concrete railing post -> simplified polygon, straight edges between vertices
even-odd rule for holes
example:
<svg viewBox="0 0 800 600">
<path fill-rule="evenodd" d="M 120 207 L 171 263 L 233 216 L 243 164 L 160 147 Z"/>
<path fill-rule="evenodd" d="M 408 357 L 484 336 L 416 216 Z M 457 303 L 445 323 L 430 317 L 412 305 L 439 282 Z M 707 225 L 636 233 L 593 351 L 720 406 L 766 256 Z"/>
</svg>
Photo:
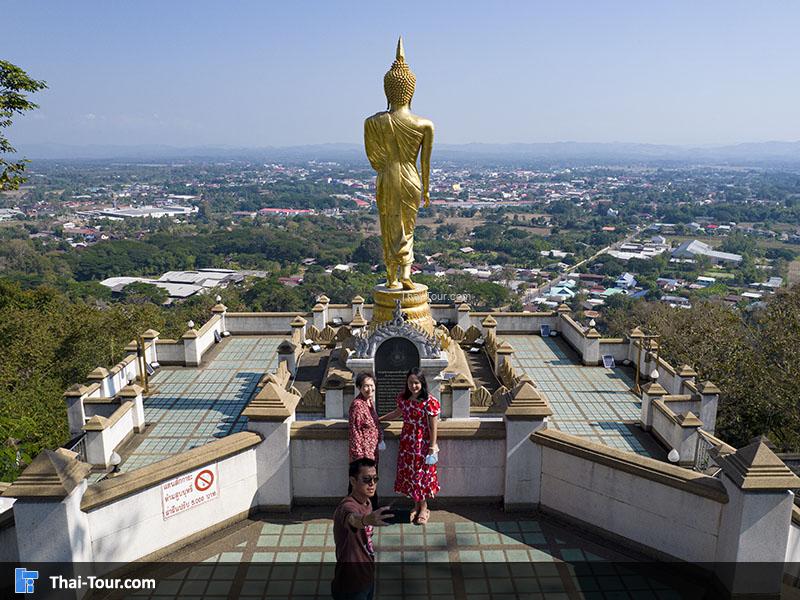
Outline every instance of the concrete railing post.
<svg viewBox="0 0 800 600">
<path fill-rule="evenodd" d="M 351 301 L 352 319 L 355 320 L 357 315 L 361 315 L 363 319 L 363 309 L 365 301 L 363 297 L 357 294 Z"/>
<path fill-rule="evenodd" d="M 346 418 L 344 392 L 348 382 L 337 374 L 327 378 L 323 385 L 325 394 L 325 419 L 339 419 Z M 372 371 L 373 360 L 369 359 L 349 359 L 348 366 L 353 372 L 368 371 Z M 351 365 L 351 361 L 357 361 L 356 364 Z"/>
<path fill-rule="evenodd" d="M 470 314 L 471 308 L 468 303 L 463 303 L 458 306 L 457 313 L 457 323 L 460 328 L 465 332 L 472 324 Z"/>
<path fill-rule="evenodd" d="M 649 343 L 645 345 L 642 352 L 642 356 L 640 376 L 651 379 L 654 372 L 659 374 L 659 366 L 657 358 L 657 346 L 654 350 L 654 345 L 655 340 L 650 339 Z"/>
<path fill-rule="evenodd" d="M 345 417 L 344 412 L 344 392 L 343 388 L 329 388 L 325 392 L 325 419 L 341 419 Z"/>
<path fill-rule="evenodd" d="M 361 307 L 357 308 L 350 324 L 351 333 L 354 335 L 358 335 L 367 327 L 368 323 L 362 314 L 363 301 Z"/>
<path fill-rule="evenodd" d="M 719 401 L 720 391 L 716 385 L 709 381 L 705 381 L 697 386 L 701 397 L 700 404 L 700 420 L 703 422 L 704 430 L 714 435 Z"/>
<path fill-rule="evenodd" d="M 514 348 L 506 341 L 502 341 L 497 347 L 496 352 L 496 359 L 494 372 L 496 377 L 501 378 L 501 368 L 505 363 L 510 361 L 510 359 L 514 352 Z"/>
<path fill-rule="evenodd" d="M 248 430 L 259 433 L 264 440 L 256 447 L 256 463 L 258 487 L 255 503 L 261 510 L 288 512 L 291 508 L 293 499 L 291 455 L 290 442 L 291 424 L 295 419 L 295 411 L 299 398 L 282 389 L 276 383 L 268 382 L 250 403 L 242 414 L 248 418 Z"/>
<path fill-rule="evenodd" d="M 296 353 L 297 347 L 292 341 L 287 340 L 283 340 L 277 349 L 278 357 L 278 365 L 282 362 L 286 362 L 287 369 L 293 377 L 296 375 L 297 367 Z"/>
<path fill-rule="evenodd" d="M 303 343 L 307 336 L 306 331 L 307 320 L 300 315 L 296 315 L 290 323 L 291 331 L 291 341 L 298 347 L 302 346 Z"/>
<path fill-rule="evenodd" d="M 427 380 L 429 393 L 435 397 L 440 398 L 441 373 L 448 365 L 448 359 L 446 351 L 442 351 L 440 358 L 424 358 L 420 360 L 420 368 L 424 374 Z"/>
<path fill-rule="evenodd" d="M 703 423 L 693 412 L 689 411 L 684 415 L 678 415 L 677 418 L 680 429 L 679 438 L 674 448 L 679 452 L 679 464 L 686 467 L 691 468 L 695 461 L 698 439 L 698 430 L 704 427 Z"/>
<path fill-rule="evenodd" d="M 570 316 L 571 310 L 569 306 L 562 303 L 556 309 L 556 325 L 555 330 L 562 333 L 565 326 L 563 326 L 564 320 L 561 316 Z M 566 325 L 567 328 L 569 325 Z"/>
<path fill-rule="evenodd" d="M 159 363 L 157 350 L 160 333 L 153 329 L 148 329 L 142 334 L 142 338 L 144 341 L 147 348 L 146 353 L 146 357 L 149 363 L 154 367 L 158 367 Z"/>
<path fill-rule="evenodd" d="M 780 597 L 781 586 L 794 496 L 789 490 L 800 487 L 800 480 L 769 448 L 761 439 L 732 453 L 711 452 L 713 457 L 723 472 L 721 479 L 729 496 L 729 502 L 723 505 L 715 563 L 719 578 L 732 596 Z"/>
<path fill-rule="evenodd" d="M 497 321 L 490 313 L 481 321 L 484 337 L 494 334 L 496 334 Z"/>
<path fill-rule="evenodd" d="M 114 395 L 112 388 L 112 379 L 108 370 L 103 367 L 97 367 L 87 375 L 87 379 L 92 382 L 100 385 L 100 396 L 105 397 L 113 397 Z"/>
<path fill-rule="evenodd" d="M 80 384 L 76 384 L 72 386 L 63 394 L 67 408 L 67 415 L 70 435 L 74 437 L 82 433 L 86 417 L 83 401 L 88 396 L 88 388 Z"/>
<path fill-rule="evenodd" d="M 327 307 L 317 302 L 312 309 L 313 317 L 313 324 L 315 328 L 319 331 L 323 330 L 326 324 L 327 320 Z"/>
<path fill-rule="evenodd" d="M 694 383 L 697 373 L 692 367 L 687 364 L 683 364 L 678 370 L 676 374 L 676 378 L 678 382 L 676 391 L 671 392 L 678 395 L 686 393 L 684 388 L 686 383 L 690 382 Z"/>
<path fill-rule="evenodd" d="M 63 449 L 42 451 L 4 493 L 4 497 L 17 498 L 13 508 L 20 564 L 43 562 L 76 563 L 92 562 L 93 558 L 88 516 L 80 510 L 81 499 L 88 485 L 86 479 L 91 470 L 91 466 L 78 460 L 76 453 Z"/>
<path fill-rule="evenodd" d="M 462 374 L 458 374 L 457 376 L 450 379 L 449 384 L 451 390 L 452 400 L 452 411 L 451 415 L 444 415 L 457 419 L 465 419 L 470 417 L 471 395 L 471 391 L 472 385 L 466 377 Z"/>
<path fill-rule="evenodd" d="M 589 330 L 584 333 L 584 350 L 582 358 L 583 365 L 594 366 L 599 364 L 601 360 L 600 343 L 601 334 L 592 326 Z"/>
<path fill-rule="evenodd" d="M 531 383 L 523 380 L 512 391 L 508 406 L 504 415 L 506 430 L 506 459 L 504 501 L 505 510 L 533 510 L 539 505 L 541 496 L 541 447 L 531 441 L 530 436 L 537 430 L 546 426 L 547 420 L 552 413 L 550 407 Z"/>
<path fill-rule="evenodd" d="M 223 303 L 218 303 L 211 309 L 212 315 L 220 315 L 220 335 L 225 336 L 230 335 L 227 327 L 226 320 L 227 308 Z"/>
<path fill-rule="evenodd" d="M 641 424 L 645 431 L 651 431 L 653 423 L 653 401 L 659 399 L 667 394 L 666 390 L 656 381 L 643 385 L 642 387 L 640 416 Z"/>
<path fill-rule="evenodd" d="M 635 327 L 628 335 L 628 353 L 627 358 L 634 366 L 635 369 L 638 357 L 639 347 L 643 342 L 642 342 L 644 334 L 639 327 Z"/>
<path fill-rule="evenodd" d="M 317 298 L 317 303 L 312 310 L 314 317 L 314 325 L 320 332 L 324 329 L 329 320 L 329 307 L 330 299 L 324 294 Z"/>
<path fill-rule="evenodd" d="M 184 347 L 184 360 L 185 366 L 195 367 L 200 365 L 202 358 L 198 341 L 199 334 L 197 330 L 192 328 L 185 333 L 181 337 Z"/>
<path fill-rule="evenodd" d="M 143 403 L 143 388 L 135 384 L 131 384 L 122 389 L 118 394 L 123 402 L 129 400 L 133 402 L 133 427 L 135 433 L 141 433 L 145 427 L 145 419 Z"/>
</svg>

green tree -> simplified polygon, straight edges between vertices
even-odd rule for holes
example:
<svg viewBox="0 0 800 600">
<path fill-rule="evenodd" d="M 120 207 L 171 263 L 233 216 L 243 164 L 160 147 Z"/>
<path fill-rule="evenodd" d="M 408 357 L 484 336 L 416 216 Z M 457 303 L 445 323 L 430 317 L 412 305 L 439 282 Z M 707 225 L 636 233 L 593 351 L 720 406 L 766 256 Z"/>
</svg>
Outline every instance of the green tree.
<svg viewBox="0 0 800 600">
<path fill-rule="evenodd" d="M 13 153 L 16 151 L 2 131 L 11 125 L 14 117 L 39 107 L 30 101 L 24 92 L 35 92 L 47 87 L 45 82 L 31 79 L 24 70 L 6 61 L 0 60 L 0 155 Z M 26 161 L 8 161 L 0 156 L 0 190 L 17 189 L 24 179 L 20 174 L 24 171 Z"/>
<path fill-rule="evenodd" d="M 124 287 L 122 291 L 122 300 L 127 303 L 132 304 L 140 304 L 149 303 L 159 305 L 165 304 L 169 296 L 166 290 L 155 285 L 138 281 L 129 284 Z"/>
<path fill-rule="evenodd" d="M 285 286 L 278 281 L 276 277 L 258 280 L 249 290 L 243 294 L 243 299 L 252 309 L 260 311 L 303 311 L 305 303 L 304 299 L 299 291 L 295 288 Z"/>
<path fill-rule="evenodd" d="M 691 309 L 674 309 L 663 304 L 637 301 L 607 307 L 605 313 L 611 335 L 622 335 L 638 324 L 647 332 L 661 334 L 661 356 L 676 367 L 685 363 L 695 366 L 700 380 L 711 379 L 722 391 L 716 425 L 719 436 L 736 447 L 746 445 L 754 436 L 767 435 L 781 450 L 796 452 L 800 446 L 800 373 L 796 356 L 797 341 L 800 337 L 800 285 L 770 297 L 765 309 L 752 313 L 735 311 L 720 303 L 701 299 L 694 302 Z"/>
<path fill-rule="evenodd" d="M 756 249 L 756 243 L 753 238 L 740 232 L 736 232 L 725 238 L 720 247 L 721 251 L 745 255 L 751 255 L 755 253 Z"/>
<path fill-rule="evenodd" d="M 137 334 L 150 327 L 166 332 L 166 309 L 151 304 L 137 305 L 116 304 L 103 309 L 91 303 L 73 302 L 54 289 L 43 286 L 28 291 L 0 279 L 0 337 L 6 341 L 0 348 L 0 459 L 0 480 L 12 480 L 23 466 L 43 448 L 55 448 L 67 441 L 68 433 L 63 391 L 74 382 L 85 380 L 86 375 L 97 366 L 110 367 L 123 357 L 125 345 Z"/>
<path fill-rule="evenodd" d="M 383 253 L 381 239 L 377 236 L 371 236 L 363 239 L 353 253 L 352 258 L 353 262 L 361 262 L 371 264 L 369 265 L 380 264 L 383 260 Z"/>
</svg>

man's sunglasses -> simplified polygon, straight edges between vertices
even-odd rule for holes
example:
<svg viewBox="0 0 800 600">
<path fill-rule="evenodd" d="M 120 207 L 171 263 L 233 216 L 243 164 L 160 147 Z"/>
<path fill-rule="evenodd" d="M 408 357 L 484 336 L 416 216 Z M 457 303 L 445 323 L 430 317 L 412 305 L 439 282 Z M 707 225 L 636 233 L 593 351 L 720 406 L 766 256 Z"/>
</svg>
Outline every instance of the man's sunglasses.
<svg viewBox="0 0 800 600">
<path fill-rule="evenodd" d="M 377 484 L 379 480 L 378 476 L 371 477 L 367 476 L 369 477 L 363 477 L 361 478 L 361 482 L 366 485 Z"/>
</svg>

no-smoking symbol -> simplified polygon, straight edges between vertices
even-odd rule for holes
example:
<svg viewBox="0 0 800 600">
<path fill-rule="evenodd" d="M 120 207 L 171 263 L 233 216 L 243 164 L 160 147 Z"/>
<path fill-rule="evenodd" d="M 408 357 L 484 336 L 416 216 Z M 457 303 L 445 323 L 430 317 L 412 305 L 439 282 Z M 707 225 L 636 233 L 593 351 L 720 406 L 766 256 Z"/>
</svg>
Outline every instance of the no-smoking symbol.
<svg viewBox="0 0 800 600">
<path fill-rule="evenodd" d="M 204 492 L 210 488 L 214 481 L 214 473 L 210 470 L 206 469 L 197 474 L 194 483 L 195 488 L 200 492 Z"/>
</svg>

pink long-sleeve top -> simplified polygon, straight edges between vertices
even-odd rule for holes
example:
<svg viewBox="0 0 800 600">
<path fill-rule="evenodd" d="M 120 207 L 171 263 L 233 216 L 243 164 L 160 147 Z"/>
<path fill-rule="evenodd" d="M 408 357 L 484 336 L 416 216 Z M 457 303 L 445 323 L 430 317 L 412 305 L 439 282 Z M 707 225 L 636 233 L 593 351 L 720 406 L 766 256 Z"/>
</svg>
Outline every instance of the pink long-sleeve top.
<svg viewBox="0 0 800 600">
<path fill-rule="evenodd" d="M 377 447 L 381 438 L 381 430 L 377 413 L 375 407 L 371 405 L 359 394 L 352 402 L 349 411 L 349 462 L 365 457 L 377 461 L 378 457 Z"/>
</svg>

